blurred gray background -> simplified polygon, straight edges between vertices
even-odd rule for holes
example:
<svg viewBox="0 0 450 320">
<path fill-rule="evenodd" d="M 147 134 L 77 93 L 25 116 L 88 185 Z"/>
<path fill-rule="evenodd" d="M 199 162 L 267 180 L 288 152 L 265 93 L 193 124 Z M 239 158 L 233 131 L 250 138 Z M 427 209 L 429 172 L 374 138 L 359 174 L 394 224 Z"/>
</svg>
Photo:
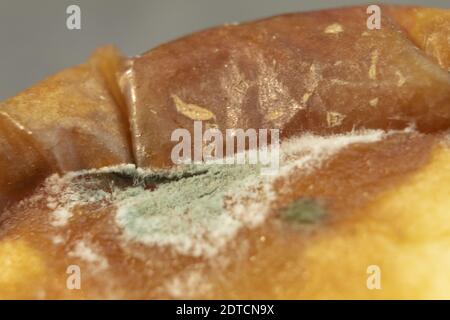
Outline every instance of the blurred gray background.
<svg viewBox="0 0 450 320">
<path fill-rule="evenodd" d="M 352 0 L 331 1 L 317 0 L 312 1 L 290 0 L 74 0 L 0 0 L 0 101 L 21 91 L 36 82 L 66 67 L 80 63 L 88 57 L 94 48 L 106 44 L 115 44 L 127 55 L 139 54 L 161 43 L 194 31 L 220 24 L 248 20 L 283 13 L 358 4 L 366 4 L 371 2 Z M 67 30 L 66 25 L 66 8 L 73 3 L 81 7 L 81 30 Z M 450 0 L 400 0 L 396 1 L 382 1 L 386 3 L 409 4 L 450 8 Z"/>
</svg>

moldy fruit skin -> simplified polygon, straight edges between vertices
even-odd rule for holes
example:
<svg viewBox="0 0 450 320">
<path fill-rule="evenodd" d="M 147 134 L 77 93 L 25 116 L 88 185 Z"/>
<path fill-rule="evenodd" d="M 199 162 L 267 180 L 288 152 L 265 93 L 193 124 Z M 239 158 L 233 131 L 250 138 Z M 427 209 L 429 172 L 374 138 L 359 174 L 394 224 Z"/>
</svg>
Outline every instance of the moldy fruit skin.
<svg viewBox="0 0 450 320">
<path fill-rule="evenodd" d="M 268 299 L 383 298 L 449 298 L 450 172 L 449 137 L 437 131 L 449 129 L 450 10 L 382 6 L 382 30 L 367 30 L 365 6 L 285 15 L 234 26 L 224 26 L 200 32 L 158 47 L 139 57 L 126 60 L 113 48 L 102 48 L 84 64 L 65 70 L 0 104 L 0 298 L 68 299 L 85 298 L 159 299 L 164 298 Z M 229 128 L 280 128 L 284 138 L 309 131 L 322 135 L 341 132 L 348 138 L 357 128 L 401 129 L 415 122 L 417 130 L 405 130 L 371 142 L 348 145 L 312 171 L 297 166 L 268 187 L 258 185 L 243 193 L 232 186 L 249 207 L 234 197 L 227 197 L 224 209 L 237 208 L 242 219 L 247 219 L 264 210 L 271 210 L 258 227 L 242 229 L 219 255 L 212 259 L 180 254 L 170 248 L 124 240 L 124 229 L 117 221 L 117 195 L 131 200 L 139 194 L 155 192 L 158 180 L 148 180 L 136 193 L 134 175 L 141 167 L 170 165 L 170 133 L 176 128 L 191 129 L 199 116 L 208 125 L 223 130 Z M 304 228 L 283 220 L 282 212 L 293 204 L 296 218 L 304 219 L 294 202 L 300 199 L 318 199 L 325 204 L 326 215 Z M 35 189 L 49 174 L 123 164 L 133 163 L 117 173 L 109 167 L 97 176 L 86 175 L 67 181 L 72 173 L 62 176 L 53 175 L 39 188 Z M 67 266 L 76 264 L 82 269 L 82 290 L 66 290 Z M 365 279 L 367 267 L 375 264 L 382 270 L 382 290 L 368 290 Z M 201 198 L 206 189 L 192 176 L 188 195 Z M 166 180 L 170 194 L 185 195 L 175 182 Z M 334 147 L 339 137 L 328 137 Z M 166 208 L 156 212 L 165 218 Z M 223 184 L 220 176 L 212 184 Z M 192 226 L 186 214 L 187 229 Z M 152 204 L 163 204 L 158 197 Z M 147 205 L 145 198 L 140 207 Z"/>
</svg>

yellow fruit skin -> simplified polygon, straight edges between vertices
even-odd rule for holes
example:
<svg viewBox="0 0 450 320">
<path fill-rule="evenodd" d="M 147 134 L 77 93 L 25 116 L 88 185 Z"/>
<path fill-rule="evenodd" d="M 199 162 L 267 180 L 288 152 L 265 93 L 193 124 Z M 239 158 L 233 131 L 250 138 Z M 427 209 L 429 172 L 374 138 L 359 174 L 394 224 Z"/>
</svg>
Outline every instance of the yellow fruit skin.
<svg viewBox="0 0 450 320">
<path fill-rule="evenodd" d="M 299 264 L 307 270 L 308 276 L 293 281 L 298 288 L 285 298 L 322 298 L 415 299 L 450 299 L 450 253 L 448 249 L 450 245 L 450 148 L 439 147 L 434 150 L 431 162 L 391 191 L 387 191 L 365 208 L 355 214 L 355 218 L 342 221 L 306 245 L 305 252 L 299 256 Z M 366 284 L 368 277 L 367 268 L 372 265 L 379 265 L 381 273 L 381 290 L 369 290 Z"/>
<path fill-rule="evenodd" d="M 25 241 L 19 240 L 2 240 L 0 244 L 0 298 L 12 298 L 34 296 L 36 292 L 36 286 L 42 285 L 41 281 L 46 271 L 45 263 L 40 253 L 29 246 Z"/>
</svg>

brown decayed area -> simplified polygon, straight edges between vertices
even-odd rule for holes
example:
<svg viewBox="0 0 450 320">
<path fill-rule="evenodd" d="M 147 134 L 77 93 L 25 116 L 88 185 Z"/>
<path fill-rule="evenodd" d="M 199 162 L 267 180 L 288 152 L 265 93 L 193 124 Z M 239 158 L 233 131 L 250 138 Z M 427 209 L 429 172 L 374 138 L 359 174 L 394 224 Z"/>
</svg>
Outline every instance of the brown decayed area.
<svg viewBox="0 0 450 320">
<path fill-rule="evenodd" d="M 193 105 L 208 111 L 214 115 L 207 122 L 222 129 L 231 128 L 280 128 L 284 138 L 306 131 L 322 134 L 327 133 L 346 132 L 355 128 L 403 129 L 413 121 L 421 131 L 431 132 L 449 127 L 450 79 L 447 70 L 432 61 L 448 53 L 448 10 L 435 10 L 427 12 L 420 20 L 423 25 L 430 26 L 438 19 L 443 26 L 434 31 L 441 40 L 439 50 L 431 52 L 419 50 L 417 45 L 397 22 L 391 11 L 403 17 L 416 16 L 416 11 L 400 8 L 382 11 L 382 29 L 369 31 L 366 26 L 366 6 L 313 12 L 289 14 L 243 24 L 223 26 L 194 34 L 160 46 L 130 61 L 131 66 L 122 80 L 130 111 L 136 161 L 140 165 L 168 164 L 172 144 L 170 137 L 173 130 L 180 127 L 192 130 L 195 114 L 190 116 L 178 110 L 179 100 L 186 105 Z M 327 32 L 334 25 L 339 25 L 339 32 Z M 409 26 L 414 36 L 417 28 Z"/>
</svg>

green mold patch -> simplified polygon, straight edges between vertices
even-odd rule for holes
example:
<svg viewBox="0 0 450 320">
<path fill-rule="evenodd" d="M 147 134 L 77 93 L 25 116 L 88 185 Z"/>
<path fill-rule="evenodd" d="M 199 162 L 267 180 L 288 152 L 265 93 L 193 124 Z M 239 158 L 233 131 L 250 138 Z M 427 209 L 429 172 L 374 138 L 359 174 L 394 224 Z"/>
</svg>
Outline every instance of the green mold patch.
<svg viewBox="0 0 450 320">
<path fill-rule="evenodd" d="M 183 173 L 176 175 L 170 172 L 170 177 L 159 174 L 144 177 L 145 185 L 155 184 L 155 188 L 148 190 L 144 188 L 129 190 L 115 203 L 117 208 L 116 222 L 123 228 L 125 239 L 151 245 L 170 245 L 179 253 L 197 256 L 210 256 L 215 254 L 237 231 L 243 223 L 226 209 L 226 198 L 240 193 L 244 193 L 245 187 L 255 183 L 260 179 L 257 166 L 245 165 L 209 165 L 200 167 L 197 172 L 194 168 L 189 168 Z"/>
<path fill-rule="evenodd" d="M 149 246 L 166 247 L 178 253 L 198 257 L 211 257 L 217 255 L 238 233 L 243 227 L 251 229 L 263 223 L 272 210 L 271 204 L 276 200 L 278 192 L 273 189 L 273 182 L 280 178 L 288 177 L 294 172 L 312 173 L 322 162 L 349 145 L 356 143 L 374 143 L 386 137 L 386 132 L 373 130 L 326 137 L 307 134 L 285 141 L 281 147 L 279 171 L 272 176 L 261 175 L 261 167 L 257 165 L 224 165 L 220 163 L 210 163 L 182 165 L 168 169 L 138 168 L 132 164 L 73 172 L 62 176 L 54 175 L 46 181 L 47 206 L 51 209 L 49 222 L 57 229 L 63 227 L 69 228 L 73 218 L 72 210 L 79 206 L 103 206 L 116 209 L 111 211 L 117 224 L 123 232 L 120 240 L 122 244 L 137 243 Z M 318 201 L 311 199 L 299 199 L 281 211 L 282 218 L 294 225 L 314 224 L 326 214 L 324 208 Z"/>
<path fill-rule="evenodd" d="M 232 239 L 243 225 L 252 226 L 262 222 L 267 212 L 271 184 L 260 172 L 259 165 L 239 165 L 201 164 L 199 165 L 185 165 L 170 169 L 141 169 L 131 165 L 126 165 L 68 173 L 62 177 L 55 175 L 46 180 L 45 188 L 47 207 L 52 210 L 49 214 L 49 222 L 56 229 L 70 226 L 74 208 L 86 206 L 117 208 L 113 212 L 117 224 L 123 231 L 121 240 L 125 243 L 136 242 L 151 246 L 168 246 L 180 254 L 206 257 L 215 255 Z M 251 205 L 253 210 L 249 210 L 247 205 Z M 260 208 L 254 207 L 256 202 Z"/>
<path fill-rule="evenodd" d="M 293 202 L 289 206 L 282 210 L 281 215 L 282 219 L 288 222 L 300 224 L 313 224 L 318 222 L 327 214 L 322 203 L 314 199 L 308 198 L 303 198 Z"/>
</svg>

